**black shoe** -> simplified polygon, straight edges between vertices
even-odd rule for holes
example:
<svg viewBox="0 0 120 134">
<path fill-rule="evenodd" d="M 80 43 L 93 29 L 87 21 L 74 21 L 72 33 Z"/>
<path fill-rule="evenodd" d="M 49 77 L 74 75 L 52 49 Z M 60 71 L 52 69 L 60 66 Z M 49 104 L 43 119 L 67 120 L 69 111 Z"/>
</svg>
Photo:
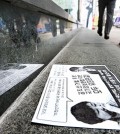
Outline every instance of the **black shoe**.
<svg viewBox="0 0 120 134">
<path fill-rule="evenodd" d="M 104 39 L 109 39 L 109 34 L 105 34 L 104 37 Z"/>
<path fill-rule="evenodd" d="M 100 35 L 98 36 L 102 36 L 102 32 L 98 30 L 97 33 Z"/>
</svg>

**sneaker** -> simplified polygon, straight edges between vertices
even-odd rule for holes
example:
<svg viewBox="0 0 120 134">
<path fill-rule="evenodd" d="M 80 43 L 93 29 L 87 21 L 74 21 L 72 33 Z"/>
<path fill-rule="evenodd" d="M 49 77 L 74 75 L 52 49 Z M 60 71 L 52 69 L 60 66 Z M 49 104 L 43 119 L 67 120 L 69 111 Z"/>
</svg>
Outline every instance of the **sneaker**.
<svg viewBox="0 0 120 134">
<path fill-rule="evenodd" d="M 97 33 L 100 35 L 98 36 L 102 36 L 102 32 L 98 30 Z"/>
<path fill-rule="evenodd" d="M 109 39 L 109 34 L 105 34 L 104 37 L 105 39 Z"/>
</svg>

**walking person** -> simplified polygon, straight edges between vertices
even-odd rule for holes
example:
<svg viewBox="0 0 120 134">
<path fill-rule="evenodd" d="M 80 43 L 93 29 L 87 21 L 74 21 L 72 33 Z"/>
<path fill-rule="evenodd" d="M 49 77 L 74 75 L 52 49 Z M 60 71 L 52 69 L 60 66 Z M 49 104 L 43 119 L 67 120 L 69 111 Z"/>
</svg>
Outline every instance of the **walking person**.
<svg viewBox="0 0 120 134">
<path fill-rule="evenodd" d="M 99 12 L 98 27 L 98 29 L 97 33 L 101 36 L 102 36 L 103 24 L 103 18 L 105 9 L 105 7 L 107 12 L 106 13 L 106 21 L 104 33 L 104 37 L 105 39 L 109 39 L 109 35 L 113 24 L 113 17 L 114 11 L 116 0 L 98 0 Z"/>
<path fill-rule="evenodd" d="M 89 4 L 86 8 L 88 11 L 87 18 L 86 27 L 90 26 L 89 25 L 89 22 L 90 16 L 93 10 L 93 0 L 88 0 L 88 4 Z"/>
</svg>

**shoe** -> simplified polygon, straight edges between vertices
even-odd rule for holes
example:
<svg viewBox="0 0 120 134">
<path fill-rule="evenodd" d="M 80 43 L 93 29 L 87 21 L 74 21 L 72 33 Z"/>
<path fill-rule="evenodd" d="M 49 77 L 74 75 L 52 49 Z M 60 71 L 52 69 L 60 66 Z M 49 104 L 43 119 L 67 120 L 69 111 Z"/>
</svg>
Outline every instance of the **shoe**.
<svg viewBox="0 0 120 134">
<path fill-rule="evenodd" d="M 98 36 L 102 36 L 102 32 L 98 30 L 97 33 L 100 35 Z"/>
<path fill-rule="evenodd" d="M 109 39 L 109 34 L 105 34 L 104 37 L 104 39 Z"/>
</svg>

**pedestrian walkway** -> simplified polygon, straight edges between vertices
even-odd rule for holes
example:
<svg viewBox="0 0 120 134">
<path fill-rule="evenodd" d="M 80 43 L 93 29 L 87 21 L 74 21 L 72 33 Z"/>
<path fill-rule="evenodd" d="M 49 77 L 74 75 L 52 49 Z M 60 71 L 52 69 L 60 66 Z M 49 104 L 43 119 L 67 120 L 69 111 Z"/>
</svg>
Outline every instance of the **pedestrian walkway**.
<svg viewBox="0 0 120 134">
<path fill-rule="evenodd" d="M 110 37 L 109 41 L 113 44 L 118 45 L 118 44 L 120 41 L 120 28 L 118 28 L 114 26 L 113 25 L 111 32 L 110 33 Z M 97 33 L 97 29 L 99 28 L 95 27 L 95 30 L 92 30 Z M 104 38 L 104 36 L 101 36 L 101 38 Z"/>
<path fill-rule="evenodd" d="M 94 32 L 90 30 L 82 28 L 79 32 L 78 32 L 76 36 L 74 36 L 72 40 L 67 44 L 65 48 L 60 51 L 56 56 L 47 66 L 38 76 L 24 91 L 11 106 L 2 116 L 0 119 L 0 133 L 3 134 L 7 134 L 11 133 L 16 134 L 18 133 L 23 134 L 31 133 L 32 134 L 63 134 L 85 134 L 98 133 L 103 134 L 108 133 L 115 134 L 119 131 L 113 130 L 99 130 L 95 129 L 75 128 L 59 127 L 46 125 L 36 124 L 31 124 L 31 121 L 35 112 L 36 106 L 37 108 L 38 103 L 48 77 L 50 71 L 53 64 L 58 64 L 79 65 L 106 65 L 118 78 L 120 81 L 120 49 L 119 47 L 114 45 L 111 41 L 107 40 L 105 40 L 98 35 Z"/>
<path fill-rule="evenodd" d="M 113 43 L 118 45 L 118 44 L 120 41 L 120 28 L 114 27 L 113 27 L 110 34 L 110 39 Z"/>
</svg>

